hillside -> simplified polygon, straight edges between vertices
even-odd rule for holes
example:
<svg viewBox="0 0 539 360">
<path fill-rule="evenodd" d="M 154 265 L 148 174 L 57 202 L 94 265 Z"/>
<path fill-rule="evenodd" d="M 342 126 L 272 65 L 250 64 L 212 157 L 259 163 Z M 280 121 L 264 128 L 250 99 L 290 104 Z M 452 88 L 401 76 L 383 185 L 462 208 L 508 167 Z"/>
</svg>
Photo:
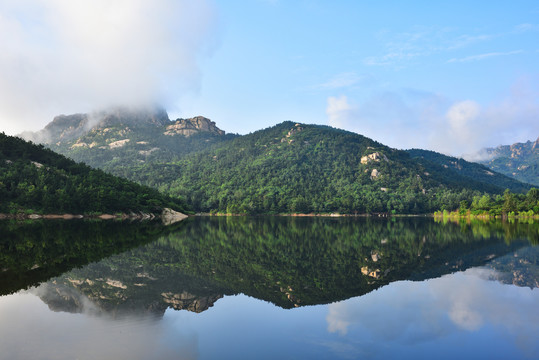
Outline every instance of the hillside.
<svg viewBox="0 0 539 360">
<path fill-rule="evenodd" d="M 230 213 L 371 213 L 382 212 L 405 213 L 423 213 L 442 208 L 456 208 L 461 200 L 471 201 L 472 196 L 482 192 L 501 193 L 505 187 L 472 179 L 430 161 L 412 158 L 407 152 L 393 149 L 357 134 L 325 126 L 297 124 L 285 122 L 276 126 L 230 140 L 212 148 L 188 155 L 176 162 L 165 164 L 141 164 L 132 172 L 132 178 L 158 188 L 163 192 L 185 198 L 193 208 L 202 211 L 214 211 Z"/>
<path fill-rule="evenodd" d="M 517 143 L 510 145 L 502 145 L 495 148 L 490 148 L 484 149 L 479 153 L 483 159 L 478 161 L 493 170 L 514 178 L 520 181 L 529 183 L 534 185 L 539 186 L 539 138 L 533 142 L 531 140 L 524 143 Z"/>
<path fill-rule="evenodd" d="M 100 213 L 133 212 L 159 212 L 166 207 L 179 211 L 184 211 L 186 207 L 184 202 L 161 194 L 156 190 L 106 173 L 100 170 L 95 170 L 83 164 L 79 164 L 40 145 L 36 145 L 17 138 L 0 133 L 0 213 L 32 212 L 57 214 L 67 212 L 79 214 L 96 212 Z"/>
<path fill-rule="evenodd" d="M 92 115 L 59 116 L 39 133 L 29 134 L 35 138 L 46 139 L 50 148 L 76 160 L 157 189 L 166 194 L 185 199 L 194 210 L 202 212 L 245 213 L 426 213 L 441 209 L 457 209 L 461 200 L 472 202 L 472 198 L 483 193 L 501 194 L 506 187 L 516 192 L 525 192 L 530 187 L 468 162 L 463 171 L 433 161 L 432 156 L 411 156 L 408 152 L 392 149 L 375 141 L 354 133 L 325 126 L 298 124 L 287 122 L 243 136 L 227 135 L 210 120 L 203 117 L 170 121 L 165 111 L 157 109 L 141 111 L 121 109 Z"/>
<path fill-rule="evenodd" d="M 504 188 L 510 189 L 513 192 L 524 192 L 528 190 L 530 186 L 512 178 L 494 171 L 483 165 L 467 161 L 463 159 L 444 155 L 433 151 L 418 149 L 411 149 L 406 151 L 414 158 L 419 159 L 425 162 L 431 162 L 436 165 L 440 165 L 446 169 L 453 171 L 455 174 L 469 178 L 470 181 L 478 181 Z"/>
</svg>

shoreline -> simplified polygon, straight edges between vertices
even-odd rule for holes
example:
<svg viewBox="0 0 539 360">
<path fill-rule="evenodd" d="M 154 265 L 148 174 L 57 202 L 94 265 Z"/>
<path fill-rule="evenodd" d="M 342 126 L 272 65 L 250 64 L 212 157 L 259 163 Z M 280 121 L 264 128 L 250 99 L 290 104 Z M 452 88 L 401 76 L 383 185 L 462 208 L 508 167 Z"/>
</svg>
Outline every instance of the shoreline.
<svg viewBox="0 0 539 360">
<path fill-rule="evenodd" d="M 116 220 L 123 221 L 127 220 L 150 221 L 160 219 L 167 225 L 184 219 L 188 217 L 187 215 L 168 208 L 164 208 L 161 213 L 147 213 L 143 212 L 133 213 L 123 213 L 109 214 L 105 213 L 91 214 L 71 214 L 67 213 L 63 214 L 38 214 L 34 213 L 28 214 L 24 213 L 8 214 L 0 213 L 0 220 L 64 220 L 83 219 L 87 220 L 91 219 L 104 220 Z"/>
<path fill-rule="evenodd" d="M 392 214 L 382 213 L 368 214 L 364 213 L 360 214 L 351 214 L 329 213 L 310 213 L 306 214 L 302 213 L 290 213 L 268 214 L 248 214 L 226 213 L 197 213 L 193 216 L 201 217 L 205 217 L 222 216 L 222 217 L 229 216 L 265 216 L 288 217 L 371 217 L 378 218 L 401 217 L 433 217 L 433 214 Z"/>
</svg>

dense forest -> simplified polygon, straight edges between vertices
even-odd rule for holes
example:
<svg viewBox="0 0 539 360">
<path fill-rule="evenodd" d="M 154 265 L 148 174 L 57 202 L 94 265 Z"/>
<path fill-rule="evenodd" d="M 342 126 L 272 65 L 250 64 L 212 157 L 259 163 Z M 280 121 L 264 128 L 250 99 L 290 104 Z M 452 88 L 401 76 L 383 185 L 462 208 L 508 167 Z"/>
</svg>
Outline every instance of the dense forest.
<svg viewBox="0 0 539 360">
<path fill-rule="evenodd" d="M 515 191 L 529 190 L 529 186 L 497 174 L 496 179 L 504 179 L 499 183 L 485 183 L 423 158 L 412 158 L 408 152 L 393 149 L 360 135 L 324 126 L 295 124 L 291 122 L 286 122 L 248 135 L 234 138 L 217 146 L 187 155 L 175 162 L 163 163 L 143 163 L 132 169 L 130 179 L 158 188 L 161 192 L 184 198 L 196 211 L 230 213 L 361 213 L 426 213 L 441 209 L 456 209 L 462 201 L 472 201 L 473 197 L 487 194 L 502 194 L 506 187 L 512 186 Z"/>
<path fill-rule="evenodd" d="M 180 212 L 187 209 L 183 201 L 161 194 L 155 189 L 113 176 L 102 171 L 93 169 L 84 164 L 78 163 L 41 146 L 33 144 L 16 137 L 12 137 L 0 132 L 0 213 L 61 213 L 68 212 L 77 214 L 131 212 L 158 212 L 166 206 Z"/>
</svg>

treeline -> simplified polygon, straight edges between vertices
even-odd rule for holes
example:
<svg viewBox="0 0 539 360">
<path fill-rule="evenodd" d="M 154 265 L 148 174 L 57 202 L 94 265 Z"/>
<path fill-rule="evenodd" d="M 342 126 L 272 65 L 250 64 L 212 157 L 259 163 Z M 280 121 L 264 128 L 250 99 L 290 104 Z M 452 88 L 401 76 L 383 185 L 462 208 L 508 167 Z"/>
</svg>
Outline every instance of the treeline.
<svg viewBox="0 0 539 360">
<path fill-rule="evenodd" d="M 512 217 L 516 216 L 523 217 L 533 217 L 539 215 L 539 190 L 535 188 L 531 188 L 526 194 L 516 194 L 507 190 L 501 195 L 492 196 L 488 194 L 473 196 L 472 201 L 462 200 L 457 208 L 451 208 L 437 211 L 433 214 L 436 216 L 483 216 L 494 217 L 505 216 Z"/>
<path fill-rule="evenodd" d="M 39 145 L 32 144 L 21 139 L 0 133 L 0 213 L 34 212 L 39 213 L 57 213 L 68 212 L 82 214 L 93 213 L 140 212 L 153 212 L 168 206 L 178 211 L 186 211 L 186 206 L 181 200 L 161 194 L 155 189 L 113 176 L 102 171 L 93 169 L 83 164 L 77 163 Z"/>
</svg>

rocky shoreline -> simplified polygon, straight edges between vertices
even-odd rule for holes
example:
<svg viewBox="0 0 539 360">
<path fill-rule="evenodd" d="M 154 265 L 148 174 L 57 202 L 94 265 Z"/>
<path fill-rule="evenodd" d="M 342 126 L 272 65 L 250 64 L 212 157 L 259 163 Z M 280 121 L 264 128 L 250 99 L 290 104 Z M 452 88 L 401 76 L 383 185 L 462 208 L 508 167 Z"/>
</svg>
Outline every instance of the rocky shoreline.
<svg viewBox="0 0 539 360">
<path fill-rule="evenodd" d="M 35 220 L 39 219 L 54 220 L 90 219 L 111 220 L 135 220 L 142 221 L 160 219 L 167 225 L 187 218 L 188 216 L 184 214 L 165 207 L 162 212 L 157 214 L 153 213 L 138 212 L 111 214 L 30 214 L 23 213 L 9 214 L 4 214 L 0 213 L 0 220 L 6 219 L 25 220 Z"/>
</svg>

